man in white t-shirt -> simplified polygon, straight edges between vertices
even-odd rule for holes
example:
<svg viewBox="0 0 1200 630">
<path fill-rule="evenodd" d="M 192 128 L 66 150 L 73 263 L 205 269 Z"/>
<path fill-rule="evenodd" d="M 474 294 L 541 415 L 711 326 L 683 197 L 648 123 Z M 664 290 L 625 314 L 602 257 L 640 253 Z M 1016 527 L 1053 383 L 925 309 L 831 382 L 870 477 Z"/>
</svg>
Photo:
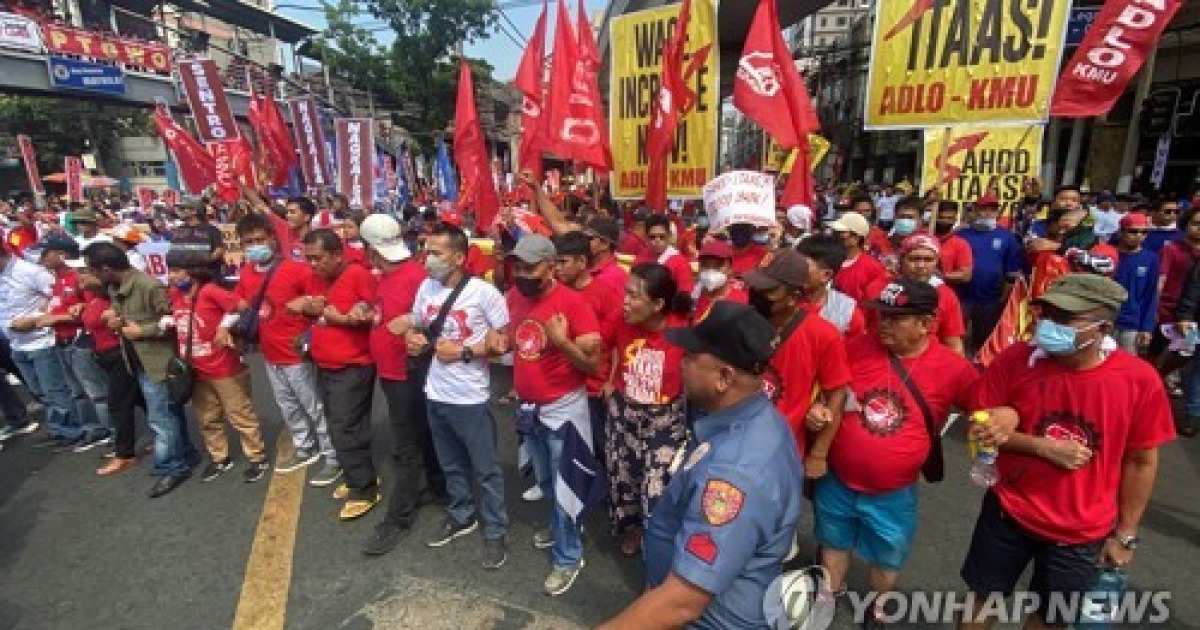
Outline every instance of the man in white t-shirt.
<svg viewBox="0 0 1200 630">
<path fill-rule="evenodd" d="M 426 269 L 429 276 L 418 289 L 406 332 L 409 355 L 433 352 L 425 384 L 429 424 L 438 460 L 444 473 L 449 502 L 446 522 L 427 546 L 440 547 L 475 531 L 483 522 L 484 546 L 483 567 L 497 570 L 506 560 L 505 539 L 508 525 L 501 472 L 497 453 L 495 422 L 487 405 L 490 397 L 489 357 L 502 356 L 507 350 L 508 309 L 503 297 L 491 283 L 468 276 L 464 268 L 470 241 L 460 229 L 445 225 L 426 237 Z M 439 331 L 429 331 L 443 306 L 460 282 L 467 283 L 453 302 Z M 469 475 L 473 470 L 481 491 L 478 518 Z"/>
</svg>

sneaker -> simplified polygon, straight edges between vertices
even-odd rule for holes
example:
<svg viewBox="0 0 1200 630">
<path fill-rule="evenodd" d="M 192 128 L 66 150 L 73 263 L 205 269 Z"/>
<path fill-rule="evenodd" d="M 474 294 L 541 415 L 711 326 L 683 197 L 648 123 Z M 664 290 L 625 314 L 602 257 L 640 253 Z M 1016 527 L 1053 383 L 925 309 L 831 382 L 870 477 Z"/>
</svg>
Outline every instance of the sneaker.
<svg viewBox="0 0 1200 630">
<path fill-rule="evenodd" d="M 539 485 L 534 485 L 525 491 L 522 495 L 522 499 L 529 502 L 538 501 L 544 498 L 544 494 Z"/>
<path fill-rule="evenodd" d="M 553 547 L 554 543 L 554 539 L 551 529 L 545 528 L 534 533 L 533 540 L 534 547 L 538 549 L 545 549 Z"/>
<path fill-rule="evenodd" d="M 208 464 L 202 473 L 201 477 L 201 481 L 205 482 L 210 481 L 216 478 L 233 467 L 232 459 L 226 457 L 223 461 L 213 461 Z"/>
<path fill-rule="evenodd" d="M 270 467 L 267 462 L 265 460 L 256 462 L 250 462 L 243 472 L 243 480 L 247 483 L 253 483 L 258 481 L 263 478 Z"/>
<path fill-rule="evenodd" d="M 10 427 L 6 426 L 1 428 L 0 429 L 0 442 L 6 441 L 14 436 L 14 431 Z"/>
<path fill-rule="evenodd" d="M 336 482 L 342 475 L 342 469 L 337 466 L 325 463 L 322 467 L 309 481 L 310 485 L 316 487 L 326 487 Z"/>
<path fill-rule="evenodd" d="M 578 565 L 567 567 L 554 567 L 545 580 L 543 585 L 545 593 L 550 596 L 557 596 L 562 594 L 569 590 L 582 569 L 584 563 L 582 558 Z"/>
<path fill-rule="evenodd" d="M 472 533 L 477 530 L 479 525 L 478 519 L 473 517 L 466 523 L 460 525 L 451 518 L 447 517 L 442 527 L 437 535 L 426 543 L 428 547 L 436 548 L 444 546 L 458 538 Z"/>
<path fill-rule="evenodd" d="M 31 434 L 37 431 L 40 427 L 40 423 L 36 421 L 30 421 L 19 427 L 13 428 L 11 431 L 12 436 L 21 436 Z"/>
<path fill-rule="evenodd" d="M 76 453 L 82 453 L 97 447 L 105 445 L 105 439 L 109 444 L 113 443 L 111 437 L 105 436 L 99 434 L 85 435 L 82 439 L 72 450 Z"/>
<path fill-rule="evenodd" d="M 376 526 L 372 535 L 364 546 L 363 551 L 364 555 L 375 557 L 385 555 L 397 546 L 402 539 L 411 532 L 411 528 L 402 528 L 396 525 L 385 522 Z"/>
<path fill-rule="evenodd" d="M 485 539 L 482 565 L 485 570 L 496 570 L 503 566 L 507 558 L 505 539 L 502 537 L 497 539 Z"/>
<path fill-rule="evenodd" d="M 1179 435 L 1190 438 L 1195 437 L 1200 427 L 1200 417 L 1188 415 L 1176 422 L 1176 430 Z"/>
<path fill-rule="evenodd" d="M 40 412 L 45 409 L 44 405 L 36 401 L 31 401 L 26 404 L 26 412 L 30 414 L 35 414 Z"/>
<path fill-rule="evenodd" d="M 286 474 L 309 466 L 317 462 L 320 458 L 320 454 L 316 452 L 294 451 L 288 458 L 281 461 L 277 461 L 275 468 L 276 472 Z"/>
<path fill-rule="evenodd" d="M 367 499 L 355 499 L 346 501 L 339 513 L 339 519 L 343 521 L 354 520 L 361 517 L 369 512 L 381 499 L 381 494 L 376 492 L 373 496 Z"/>
<path fill-rule="evenodd" d="M 14 374 L 9 373 L 5 375 L 5 379 L 8 384 L 12 386 L 20 386 L 22 383 L 20 379 Z"/>
<path fill-rule="evenodd" d="M 337 485 L 332 493 L 332 498 L 341 501 L 348 499 L 349 495 L 349 486 L 344 482 Z"/>
</svg>

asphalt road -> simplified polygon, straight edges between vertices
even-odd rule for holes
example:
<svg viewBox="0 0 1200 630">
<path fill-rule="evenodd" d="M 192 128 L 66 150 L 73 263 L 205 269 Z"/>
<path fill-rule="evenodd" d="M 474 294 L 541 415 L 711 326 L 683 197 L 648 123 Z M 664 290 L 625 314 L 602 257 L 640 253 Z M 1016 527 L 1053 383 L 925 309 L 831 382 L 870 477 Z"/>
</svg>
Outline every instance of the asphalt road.
<svg viewBox="0 0 1200 630">
<path fill-rule="evenodd" d="M 147 500 L 149 462 L 109 480 L 96 477 L 99 454 L 54 454 L 30 447 L 29 440 L 10 442 L 0 454 L 0 629 L 212 629 L 227 628 L 350 629 L 585 628 L 618 612 L 641 588 L 639 563 L 619 557 L 599 514 L 587 526 L 586 567 L 572 590 L 558 599 L 543 596 L 540 585 L 550 566 L 545 552 L 532 549 L 532 533 L 547 522 L 546 505 L 519 501 L 527 482 L 518 476 L 509 410 L 497 406 L 511 526 L 508 563 L 496 573 L 480 568 L 481 539 L 470 536 L 442 549 L 426 549 L 424 541 L 442 521 L 438 507 L 425 507 L 413 534 L 385 558 L 365 558 L 359 548 L 381 516 L 375 512 L 354 523 L 339 523 L 329 489 L 303 488 L 281 476 L 254 484 L 242 483 L 238 469 L 207 484 L 195 477 L 165 499 Z M 1200 599 L 1194 592 L 1200 558 L 1200 440 L 1184 441 L 1165 448 L 1158 486 L 1144 523 L 1143 544 L 1131 573 L 1131 588 L 1172 591 L 1170 628 L 1200 628 Z M 949 478 L 940 485 L 922 487 L 921 520 L 915 551 L 901 582 L 903 590 L 960 590 L 958 571 L 978 511 L 980 491 L 969 484 L 965 446 L 954 429 L 947 448 Z M 277 444 L 280 421 L 261 371 L 254 369 L 256 400 L 271 445 Z M 377 396 L 375 419 L 380 463 L 389 443 L 382 395 Z M 865 571 L 856 566 L 850 575 L 851 587 L 866 589 Z M 507 391 L 507 374 L 497 369 L 495 392 Z M 294 545 L 278 524 L 295 519 Z M 854 628 L 843 612 L 834 628 Z M 806 513 L 802 528 L 811 531 L 811 513 Z M 803 552 L 812 554 L 810 537 Z"/>
</svg>

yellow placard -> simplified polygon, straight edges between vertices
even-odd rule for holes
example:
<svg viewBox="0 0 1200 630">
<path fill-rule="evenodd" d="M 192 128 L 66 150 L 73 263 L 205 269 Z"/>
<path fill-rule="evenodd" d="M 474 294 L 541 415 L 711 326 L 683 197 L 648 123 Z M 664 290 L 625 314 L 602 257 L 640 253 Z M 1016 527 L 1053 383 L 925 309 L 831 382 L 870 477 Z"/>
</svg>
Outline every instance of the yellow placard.
<svg viewBox="0 0 1200 630">
<path fill-rule="evenodd" d="M 1071 0 L 879 0 L 873 39 L 864 119 L 866 129 L 890 129 L 986 122 L 1025 124 L 1045 122 L 1062 52 Z"/>
<path fill-rule="evenodd" d="M 923 193 L 935 187 L 940 188 L 943 199 L 961 202 L 972 202 L 990 193 L 999 199 L 1002 214 L 1009 216 L 1016 210 L 1023 196 L 1023 186 L 1030 179 L 1038 177 L 1041 162 L 1043 127 L 1038 125 L 1013 127 L 967 126 L 940 129 L 927 129 L 924 134 L 922 181 Z M 944 167 L 942 163 L 942 155 L 946 156 Z M 951 133 L 947 142 L 947 129 Z"/>
<path fill-rule="evenodd" d="M 765 145 L 763 163 L 763 171 L 774 172 L 791 173 L 797 154 L 796 149 L 786 150 L 768 136 Z M 811 170 L 815 171 L 832 146 L 828 140 L 817 134 L 808 134 L 809 149 L 811 158 L 810 165 Z"/>
<path fill-rule="evenodd" d="M 611 176 L 612 195 L 616 199 L 642 199 L 645 195 L 647 174 L 646 137 L 652 108 L 656 105 L 661 76 L 662 46 L 674 30 L 680 4 L 666 6 L 613 17 L 610 23 L 611 43 L 610 122 L 614 169 Z M 717 37 L 717 0 L 692 0 L 684 68 L 689 66 L 693 55 L 707 55 L 689 79 L 688 85 L 698 96 L 697 106 L 680 118 L 667 172 L 667 196 L 674 199 L 701 198 L 703 185 L 715 176 L 720 109 L 719 48 Z"/>
</svg>

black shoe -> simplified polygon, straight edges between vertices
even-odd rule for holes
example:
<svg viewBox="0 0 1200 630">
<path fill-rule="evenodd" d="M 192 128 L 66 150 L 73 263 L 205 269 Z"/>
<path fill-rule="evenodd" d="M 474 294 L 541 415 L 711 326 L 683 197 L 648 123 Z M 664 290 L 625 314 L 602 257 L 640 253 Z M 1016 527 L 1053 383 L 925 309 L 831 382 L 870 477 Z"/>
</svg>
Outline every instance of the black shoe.
<svg viewBox="0 0 1200 630">
<path fill-rule="evenodd" d="M 208 464 L 201 475 L 201 481 L 206 482 L 214 479 L 223 473 L 231 469 L 233 465 L 230 457 L 220 461 L 213 461 Z"/>
<path fill-rule="evenodd" d="M 156 481 L 149 494 L 149 498 L 157 498 L 166 495 L 174 490 L 187 480 L 188 476 L 162 476 Z"/>
<path fill-rule="evenodd" d="M 1187 416 L 1181 421 L 1177 422 L 1176 431 L 1181 436 L 1191 438 L 1195 437 L 1200 427 L 1200 417 L 1194 416 Z"/>
<path fill-rule="evenodd" d="M 489 570 L 495 570 L 500 568 L 506 562 L 507 556 L 505 539 L 503 537 L 496 539 L 485 539 L 482 564 L 483 568 Z"/>
<path fill-rule="evenodd" d="M 81 434 L 73 438 L 62 440 L 58 445 L 54 447 L 53 452 L 58 453 L 72 451 L 77 447 L 83 444 L 87 441 L 87 436 Z"/>
<path fill-rule="evenodd" d="M 257 462 L 250 462 L 243 472 L 243 480 L 247 483 L 253 483 L 258 481 L 263 478 L 269 468 L 266 460 Z"/>
<path fill-rule="evenodd" d="M 368 556 L 382 556 L 394 549 L 407 534 L 411 532 L 411 528 L 404 528 L 385 522 L 377 525 L 372 535 L 364 546 L 363 553 Z"/>
<path fill-rule="evenodd" d="M 447 517 L 442 527 L 437 535 L 426 543 L 428 547 L 441 547 L 448 544 L 457 538 L 467 535 L 477 530 L 479 525 L 477 518 L 472 517 L 467 523 L 461 524 L 456 523 L 452 518 Z"/>
</svg>

